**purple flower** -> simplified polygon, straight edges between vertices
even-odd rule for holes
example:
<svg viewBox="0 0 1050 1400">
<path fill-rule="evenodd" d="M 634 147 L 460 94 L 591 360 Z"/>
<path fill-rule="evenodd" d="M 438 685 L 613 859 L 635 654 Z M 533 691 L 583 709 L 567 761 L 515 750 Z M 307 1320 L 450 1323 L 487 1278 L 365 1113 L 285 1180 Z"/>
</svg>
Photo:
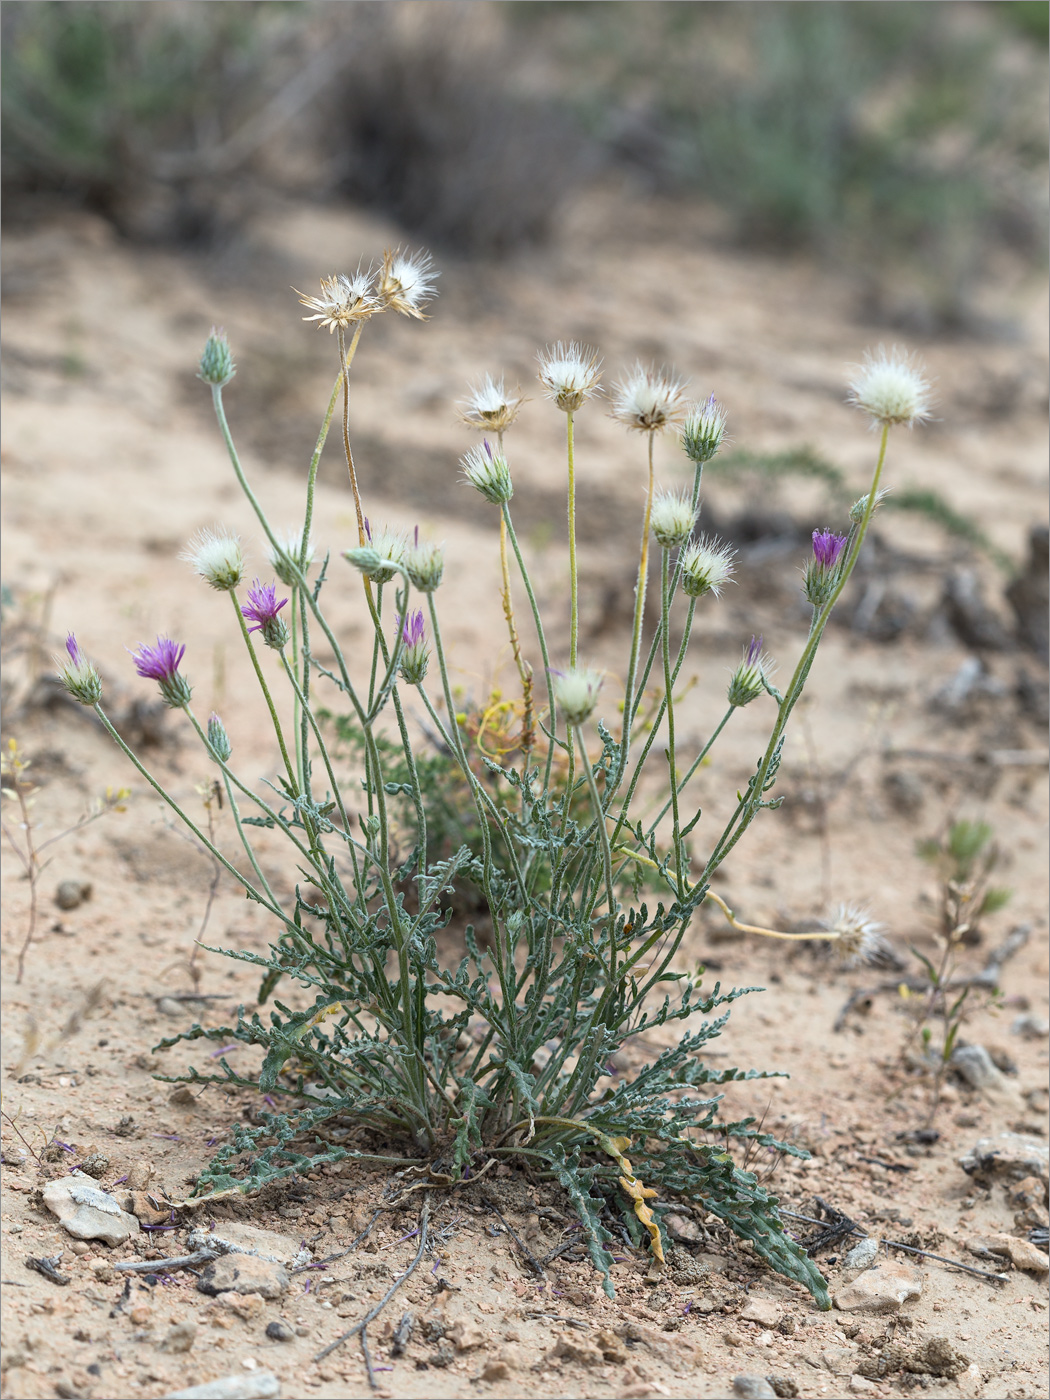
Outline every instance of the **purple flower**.
<svg viewBox="0 0 1050 1400">
<path fill-rule="evenodd" d="M 402 619 L 402 631 L 403 639 L 405 647 L 414 647 L 425 641 L 425 627 L 423 614 L 421 609 L 409 614 L 407 618 Z"/>
<path fill-rule="evenodd" d="M 185 651 L 185 645 L 164 637 L 158 637 L 155 645 L 141 644 L 132 655 L 136 670 L 141 677 L 158 681 L 164 702 L 171 708 L 183 708 L 188 705 L 192 693 L 190 685 L 177 670 Z"/>
<path fill-rule="evenodd" d="M 73 633 L 69 633 L 65 645 L 68 660 L 58 657 L 54 658 L 60 678 L 68 693 L 80 703 L 93 706 L 99 702 L 102 692 L 101 679 L 97 670 L 88 660 L 81 650 Z"/>
<path fill-rule="evenodd" d="M 263 630 L 267 624 L 276 620 L 278 612 L 287 604 L 288 598 L 276 601 L 276 584 L 261 584 L 257 578 L 252 588 L 248 591 L 246 604 L 241 607 L 241 614 L 256 625 L 247 629 L 251 632 Z"/>
<path fill-rule="evenodd" d="M 747 667 L 754 665 L 759 658 L 761 654 L 763 643 L 763 637 L 753 635 L 745 651 L 744 658 L 744 665 Z"/>
<path fill-rule="evenodd" d="M 66 649 L 73 666 L 78 668 L 86 664 L 86 662 L 77 642 L 74 634 L 70 633 L 67 637 L 66 644 Z"/>
<path fill-rule="evenodd" d="M 403 679 L 409 684 L 420 685 L 426 674 L 429 658 L 423 614 L 421 610 L 416 610 L 403 618 L 399 617 L 403 649 L 401 657 L 400 672 Z"/>
<path fill-rule="evenodd" d="M 817 564 L 824 569 L 830 569 L 834 567 L 838 560 L 846 543 L 847 537 L 838 535 L 829 530 L 819 531 L 815 530 L 812 535 L 813 550 Z"/>
<path fill-rule="evenodd" d="M 136 670 L 139 676 L 161 682 L 170 681 L 176 676 L 178 667 L 185 652 L 185 645 L 164 637 L 158 637 L 156 645 L 141 644 L 132 655 Z"/>
</svg>

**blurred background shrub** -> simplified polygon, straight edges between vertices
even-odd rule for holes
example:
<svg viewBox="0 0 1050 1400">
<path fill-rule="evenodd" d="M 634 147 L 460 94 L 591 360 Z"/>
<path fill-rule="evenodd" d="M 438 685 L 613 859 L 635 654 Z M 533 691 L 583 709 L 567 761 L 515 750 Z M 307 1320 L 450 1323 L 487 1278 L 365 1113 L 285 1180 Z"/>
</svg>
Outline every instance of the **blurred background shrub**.
<svg viewBox="0 0 1050 1400">
<path fill-rule="evenodd" d="M 231 233 L 268 197 L 348 198 L 378 208 L 446 253 L 500 256 L 549 236 L 567 200 L 597 180 L 619 180 L 633 196 L 670 200 L 680 232 L 712 228 L 690 211 L 720 209 L 722 236 L 738 244 L 813 254 L 857 273 L 866 313 L 925 332 L 980 329 L 974 289 L 998 258 L 1041 263 L 1046 219 L 1046 3 L 847 2 L 707 3 L 448 0 L 347 0 L 343 3 L 81 0 L 77 2 L 4 5 L 3 134 L 5 217 L 33 217 L 41 196 L 77 201 L 102 213 L 130 238 L 207 242 Z"/>
</svg>

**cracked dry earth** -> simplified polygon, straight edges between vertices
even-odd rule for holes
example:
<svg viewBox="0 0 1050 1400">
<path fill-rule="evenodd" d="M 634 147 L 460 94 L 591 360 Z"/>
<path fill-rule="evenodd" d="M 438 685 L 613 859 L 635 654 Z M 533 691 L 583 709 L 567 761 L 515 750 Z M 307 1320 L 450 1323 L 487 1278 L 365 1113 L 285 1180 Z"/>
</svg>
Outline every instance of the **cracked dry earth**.
<svg viewBox="0 0 1050 1400">
<path fill-rule="evenodd" d="M 397 242 L 397 231 L 351 212 L 276 209 L 256 226 L 244 257 L 218 266 L 120 246 L 93 220 L 63 220 L 7 239 L 4 433 L 5 731 L 34 761 L 36 826 L 44 837 L 68 826 L 107 785 L 132 787 L 127 806 L 55 845 L 41 884 L 42 918 L 21 985 L 13 978 L 29 890 L 4 846 L 3 1397 L 159 1397 L 232 1376 L 215 1394 L 356 1397 L 371 1393 L 358 1339 L 313 1359 L 374 1306 L 416 1258 L 422 1197 L 388 1169 L 326 1168 L 248 1199 L 172 1211 L 231 1126 L 259 1110 L 249 1094 L 183 1091 L 153 1076 L 209 1066 L 206 1048 L 152 1048 L 194 1020 L 221 1026 L 258 992 L 251 970 L 202 953 L 196 988 L 187 963 L 204 914 L 212 872 L 98 730 L 39 678 L 60 635 L 74 626 L 158 774 L 189 804 L 208 768 L 175 721 L 144 711 L 123 648 L 163 630 L 184 638 L 200 703 L 221 709 L 246 778 L 261 779 L 272 765 L 264 721 L 217 597 L 191 582 L 176 554 L 193 530 L 224 520 L 262 552 L 229 477 L 192 368 L 211 323 L 225 324 L 242 365 L 228 400 L 250 473 L 282 526 L 300 510 L 301 471 L 331 376 L 330 350 L 285 292 Z M 973 692 L 948 706 L 945 683 L 974 673 L 972 652 L 938 618 L 938 588 L 953 551 L 933 526 L 896 515 L 878 528 L 931 566 L 908 582 L 925 627 L 889 644 L 833 629 L 784 762 L 785 808 L 758 825 L 719 889 L 742 918 L 783 927 L 849 898 L 869 904 L 907 971 L 839 970 L 811 951 L 732 938 L 704 912 L 682 952 L 724 984 L 766 987 L 735 1005 L 714 1062 L 783 1070 L 791 1077 L 730 1086 L 727 1113 L 751 1112 L 812 1157 L 751 1160 L 798 1215 L 844 1214 L 869 1235 L 921 1248 L 999 1279 L 885 1248 L 865 1271 L 844 1262 L 859 1235 L 831 1237 L 817 1255 L 841 1307 L 824 1314 L 697 1209 L 675 1208 L 669 1271 L 661 1277 L 625 1242 L 610 1302 L 574 1242 L 575 1219 L 557 1188 L 501 1167 L 452 1191 L 429 1191 L 429 1250 L 366 1333 L 379 1396 L 946 1396 L 1045 1396 L 1046 1256 L 1027 1237 L 1046 1217 L 1047 961 L 1045 731 L 1030 696 L 1045 693 L 1045 669 L 1016 648 L 984 652 Z M 637 356 L 671 361 L 727 403 L 737 444 L 767 452 L 809 441 L 862 487 L 872 442 L 840 402 L 842 369 L 881 333 L 855 321 L 850 290 L 805 264 L 786 265 L 679 242 L 611 195 L 580 204 L 554 251 L 490 273 L 447 267 L 432 324 L 377 323 L 363 342 L 354 406 L 369 508 L 399 527 L 420 522 L 449 545 L 443 602 L 460 682 L 477 695 L 506 671 L 492 529 L 454 477 L 466 440 L 451 408 L 467 380 L 492 368 L 527 386 L 535 347 L 559 336 L 594 339 L 613 367 Z M 937 487 L 1020 563 L 1030 523 L 1044 519 L 1045 356 L 1030 287 L 997 289 L 1021 327 L 1013 343 L 919 344 L 938 385 L 938 423 L 894 441 L 890 480 Z M 975 994 L 961 1035 L 986 1051 L 981 1086 L 952 1074 L 932 1134 L 922 1134 L 929 1088 L 905 1047 L 911 1023 L 897 985 L 918 971 L 908 945 L 931 952 L 937 886 L 913 847 L 958 815 L 990 822 L 1014 896 L 961 963 L 975 973 L 1016 929 L 997 1004 Z M 578 425 L 587 654 L 617 668 L 641 480 L 635 447 L 597 411 Z M 740 588 L 704 615 L 687 667 L 696 678 L 679 722 L 691 744 L 704 735 L 741 642 L 759 630 L 782 661 L 795 655 L 806 625 L 783 591 L 795 557 L 743 557 Z M 534 401 L 516 431 L 515 474 L 531 552 L 551 606 L 562 607 L 559 423 Z M 74 1239 L 47 1205 L 75 1167 L 131 1217 L 123 1244 Z M 714 825 L 751 769 L 765 722 L 757 704 L 739 716 L 702 780 Z M 269 933 L 257 910 L 220 883 L 204 941 L 260 949 Z M 323 466 L 317 536 L 341 547 L 353 524 L 336 453 Z M 189 1253 L 198 1230 L 242 1249 L 196 1271 L 158 1272 L 161 1259 Z M 365 634 L 351 589 L 332 590 L 334 621 L 351 643 Z M 635 1038 L 615 1072 L 628 1075 L 662 1048 L 661 1032 Z M 705 509 L 722 519 L 739 504 L 730 483 L 714 482 Z M 1001 577 L 977 565 L 993 613 L 1008 627 Z M 625 282 L 646 313 L 630 324 L 613 312 Z M 264 839 L 261 859 L 283 889 L 291 878 Z M 676 481 L 672 445 L 661 444 L 661 474 Z M 799 517 L 816 508 L 801 489 L 788 502 Z M 55 1278 L 26 1265 L 52 1259 Z"/>
</svg>

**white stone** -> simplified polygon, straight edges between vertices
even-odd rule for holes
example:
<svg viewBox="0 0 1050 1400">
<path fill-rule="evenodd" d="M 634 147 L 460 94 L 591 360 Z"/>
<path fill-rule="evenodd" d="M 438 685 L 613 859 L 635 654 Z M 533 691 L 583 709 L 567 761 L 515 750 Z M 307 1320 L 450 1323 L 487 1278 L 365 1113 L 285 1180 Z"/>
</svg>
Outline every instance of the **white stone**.
<svg viewBox="0 0 1050 1400">
<path fill-rule="evenodd" d="M 869 1237 L 862 1240 L 851 1249 L 842 1261 L 844 1268 L 860 1270 L 866 1269 L 874 1263 L 878 1255 L 878 1243 L 876 1239 Z"/>
<path fill-rule="evenodd" d="M 895 1311 L 906 1301 L 920 1296 L 923 1288 L 923 1277 L 917 1270 L 895 1260 L 885 1260 L 869 1268 L 834 1296 L 834 1305 L 841 1310 L 870 1313 Z"/>
<path fill-rule="evenodd" d="M 81 1172 L 76 1172 L 64 1178 L 48 1183 L 41 1192 L 44 1204 L 57 1217 L 67 1233 L 80 1240 L 100 1240 L 111 1246 L 122 1244 L 133 1235 L 139 1233 L 140 1225 L 136 1217 L 122 1210 L 119 1203 L 113 1196 L 99 1188 L 93 1178 Z"/>
<path fill-rule="evenodd" d="M 246 1375 L 240 1374 L 228 1376 L 165 1395 L 161 1400 L 275 1400 L 281 1394 L 281 1384 L 276 1376 L 268 1371 Z"/>
<path fill-rule="evenodd" d="M 752 1297 L 748 1302 L 740 1314 L 741 1320 L 757 1323 L 766 1328 L 775 1327 L 781 1318 L 781 1306 L 773 1300 L 759 1297 Z"/>
<path fill-rule="evenodd" d="M 966 1400 L 975 1400 L 982 1395 L 984 1388 L 984 1379 L 976 1363 L 971 1363 L 968 1367 L 956 1377 L 956 1383 L 959 1388 L 960 1394 Z"/>
</svg>

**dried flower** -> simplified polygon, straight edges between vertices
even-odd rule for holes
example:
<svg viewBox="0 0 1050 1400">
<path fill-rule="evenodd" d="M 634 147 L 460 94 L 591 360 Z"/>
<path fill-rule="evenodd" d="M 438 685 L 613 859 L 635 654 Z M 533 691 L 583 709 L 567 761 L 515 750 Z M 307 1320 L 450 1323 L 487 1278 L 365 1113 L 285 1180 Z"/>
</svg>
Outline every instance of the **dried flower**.
<svg viewBox="0 0 1050 1400">
<path fill-rule="evenodd" d="M 228 761 L 232 752 L 232 746 L 222 721 L 217 714 L 212 713 L 209 718 L 207 726 L 207 735 L 208 743 L 217 759 L 224 763 Z"/>
<path fill-rule="evenodd" d="M 586 668 L 572 668 L 565 671 L 552 670 L 554 697 L 568 724 L 576 726 L 584 722 L 593 711 L 604 679 L 604 672 Z"/>
<path fill-rule="evenodd" d="M 716 597 L 720 596 L 722 589 L 732 578 L 734 553 L 728 546 L 720 544 L 711 537 L 703 536 L 698 540 L 689 544 L 680 557 L 683 590 L 689 597 L 702 597 L 709 593 Z"/>
<path fill-rule="evenodd" d="M 268 559 L 278 578 L 285 586 L 292 587 L 297 581 L 296 575 L 288 565 L 292 564 L 304 574 L 307 573 L 313 561 L 315 552 L 312 542 L 307 539 L 304 553 L 302 531 L 289 530 L 278 537 L 278 548 L 271 548 L 268 554 Z"/>
<path fill-rule="evenodd" d="M 838 579 L 838 564 L 849 536 L 835 534 L 829 530 L 816 531 L 812 533 L 813 557 L 807 564 L 804 576 L 803 588 L 805 596 L 814 607 L 823 607 L 831 597 Z"/>
<path fill-rule="evenodd" d="M 698 512 L 690 497 L 681 493 L 661 492 L 656 495 L 653 501 L 650 518 L 651 527 L 658 542 L 664 549 L 679 546 L 689 539 L 696 521 Z"/>
<path fill-rule="evenodd" d="M 773 670 L 773 664 L 770 658 L 762 652 L 762 636 L 752 636 L 750 643 L 745 647 L 742 661 L 733 674 L 728 690 L 728 699 L 730 706 L 743 707 L 763 693 L 766 681 Z"/>
<path fill-rule="evenodd" d="M 384 304 L 376 294 L 374 268 L 361 269 L 360 265 L 354 276 L 338 274 L 320 280 L 320 295 L 316 297 L 298 293 L 302 305 L 316 313 L 305 317 L 304 321 L 318 321 L 321 328 L 327 327 L 331 334 L 336 328 L 345 328 L 352 323 L 365 320 L 384 309 Z"/>
<path fill-rule="evenodd" d="M 201 356 L 197 377 L 207 384 L 221 388 L 231 381 L 235 374 L 236 370 L 228 340 L 224 331 L 213 328 Z"/>
<path fill-rule="evenodd" d="M 171 708 L 185 708 L 189 703 L 192 693 L 190 685 L 177 670 L 185 651 L 185 646 L 165 637 L 158 637 L 155 645 L 140 644 L 137 650 L 131 654 L 138 676 L 158 682 L 164 702 Z"/>
<path fill-rule="evenodd" d="M 225 531 L 200 530 L 193 538 L 187 548 L 179 557 L 191 564 L 195 572 L 213 588 L 219 591 L 230 591 L 236 588 L 241 581 L 244 571 L 244 556 L 238 537 Z"/>
<path fill-rule="evenodd" d="M 422 611 L 417 610 L 398 620 L 402 627 L 403 650 L 400 663 L 400 675 L 409 684 L 418 685 L 424 680 L 427 671 L 429 659 L 429 650 L 427 646 L 425 625 Z"/>
<path fill-rule="evenodd" d="M 67 658 L 56 657 L 55 662 L 61 682 L 71 697 L 80 703 L 90 707 L 100 702 L 102 692 L 101 678 L 96 668 L 84 657 L 74 634 L 69 633 L 66 640 Z"/>
<path fill-rule="evenodd" d="M 510 501 L 513 495 L 513 487 L 507 462 L 502 452 L 493 450 L 487 438 L 481 446 L 473 447 L 461 459 L 465 479 L 492 504 L 500 505 Z"/>
<path fill-rule="evenodd" d="M 602 363 L 595 348 L 574 342 L 566 343 L 560 342 L 538 354 L 539 367 L 538 378 L 549 396 L 564 412 L 576 412 L 599 388 Z"/>
<path fill-rule="evenodd" d="M 727 413 L 712 394 L 706 402 L 696 404 L 688 413 L 682 429 L 681 440 L 683 448 L 693 462 L 700 466 L 715 456 L 724 441 Z"/>
<path fill-rule="evenodd" d="M 278 601 L 275 584 L 261 584 L 257 578 L 247 595 L 247 601 L 240 609 L 243 617 L 256 624 L 248 628 L 249 633 L 260 631 L 267 646 L 279 651 L 288 644 L 289 634 L 286 624 L 278 615 L 288 601 L 287 597 Z"/>
<path fill-rule="evenodd" d="M 458 404 L 461 420 L 469 426 L 497 433 L 501 433 L 511 426 L 525 400 L 520 396 L 511 396 L 506 393 L 502 376 L 497 382 L 487 373 L 482 380 L 470 385 L 468 397 Z"/>
<path fill-rule="evenodd" d="M 895 345 L 889 352 L 881 345 L 875 354 L 866 351 L 863 365 L 855 367 L 856 377 L 851 380 L 847 401 L 870 416 L 873 424 L 888 426 L 902 424 L 909 426 L 929 418 L 931 402 L 930 387 L 913 356 Z"/>
<path fill-rule="evenodd" d="M 842 960 L 849 965 L 872 961 L 887 948 L 883 933 L 883 926 L 869 917 L 868 911 L 855 904 L 839 904 L 830 923 L 830 932 L 835 942 L 835 951 Z"/>
<path fill-rule="evenodd" d="M 612 416 L 629 428 L 649 432 L 661 431 L 679 421 L 684 411 L 682 397 L 686 382 L 671 371 L 644 366 L 639 363 L 614 385 Z"/>
<path fill-rule="evenodd" d="M 424 251 L 409 254 L 400 248 L 384 252 L 379 289 L 383 304 L 402 314 L 418 319 L 427 319 L 421 308 L 435 295 L 433 284 L 439 273 L 433 270 L 431 255 Z"/>
</svg>

